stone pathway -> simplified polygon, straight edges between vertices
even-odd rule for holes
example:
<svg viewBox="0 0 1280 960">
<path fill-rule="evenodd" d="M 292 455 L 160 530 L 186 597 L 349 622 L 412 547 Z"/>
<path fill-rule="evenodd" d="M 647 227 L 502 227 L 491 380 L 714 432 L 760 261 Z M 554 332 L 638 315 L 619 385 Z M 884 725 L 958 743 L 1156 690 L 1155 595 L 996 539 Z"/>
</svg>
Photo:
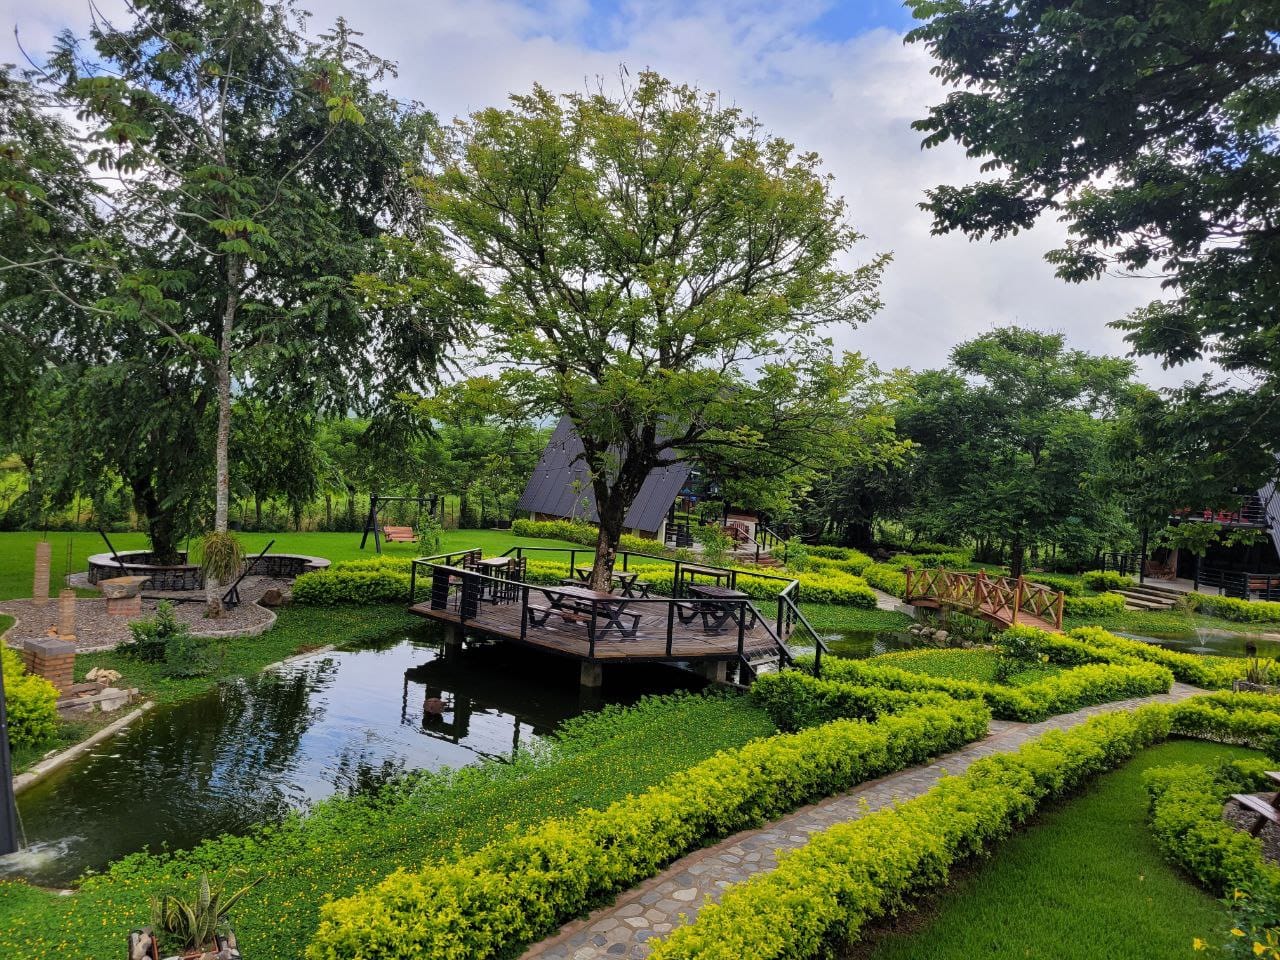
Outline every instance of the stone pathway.
<svg viewBox="0 0 1280 960">
<path fill-rule="evenodd" d="M 926 764 L 859 785 L 855 790 L 800 809 L 760 829 L 741 832 L 673 863 L 667 870 L 619 896 L 615 902 L 563 927 L 559 933 L 527 950 L 522 960 L 586 960 L 647 957 L 651 949 L 646 941 L 669 933 L 675 926 L 693 919 L 704 902 L 717 901 L 725 888 L 776 866 L 778 852 L 802 847 L 811 834 L 927 792 L 945 774 L 960 774 L 979 758 L 1012 750 L 1047 731 L 1073 727 L 1093 716 L 1157 702 L 1177 702 L 1204 692 L 1177 682 L 1168 694 L 1097 705 L 1032 724 L 992 720 L 988 737 Z"/>
</svg>

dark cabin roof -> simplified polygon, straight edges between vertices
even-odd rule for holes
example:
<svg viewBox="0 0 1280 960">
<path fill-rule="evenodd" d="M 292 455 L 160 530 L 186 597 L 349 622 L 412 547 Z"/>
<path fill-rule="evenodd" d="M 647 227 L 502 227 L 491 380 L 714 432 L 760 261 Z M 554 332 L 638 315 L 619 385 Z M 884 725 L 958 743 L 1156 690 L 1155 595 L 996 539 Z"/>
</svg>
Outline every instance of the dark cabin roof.
<svg viewBox="0 0 1280 960">
<path fill-rule="evenodd" d="M 582 443 L 567 416 L 559 421 L 517 505 L 517 509 L 563 518 L 576 518 L 596 523 L 598 515 L 585 461 L 579 458 L 583 450 Z M 668 462 L 653 469 L 645 480 L 624 521 L 625 528 L 652 533 L 658 531 L 690 473 L 689 465 L 676 459 L 674 452 L 664 450 L 663 459 Z M 574 481 L 579 482 L 575 493 Z"/>
</svg>

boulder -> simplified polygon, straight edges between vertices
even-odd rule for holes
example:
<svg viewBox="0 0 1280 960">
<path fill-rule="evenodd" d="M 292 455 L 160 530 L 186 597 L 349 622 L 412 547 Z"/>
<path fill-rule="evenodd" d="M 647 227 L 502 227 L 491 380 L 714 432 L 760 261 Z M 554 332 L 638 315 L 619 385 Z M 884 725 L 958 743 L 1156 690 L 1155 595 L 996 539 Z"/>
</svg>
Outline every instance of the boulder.
<svg viewBox="0 0 1280 960">
<path fill-rule="evenodd" d="M 290 594 L 278 588 L 273 588 L 266 589 L 258 602 L 261 606 L 268 607 L 279 607 L 288 603 L 291 598 Z"/>
<path fill-rule="evenodd" d="M 103 596 L 109 599 L 122 599 L 135 597 L 140 594 L 141 588 L 148 578 L 139 576 L 123 576 L 98 581 L 98 586 Z"/>
</svg>

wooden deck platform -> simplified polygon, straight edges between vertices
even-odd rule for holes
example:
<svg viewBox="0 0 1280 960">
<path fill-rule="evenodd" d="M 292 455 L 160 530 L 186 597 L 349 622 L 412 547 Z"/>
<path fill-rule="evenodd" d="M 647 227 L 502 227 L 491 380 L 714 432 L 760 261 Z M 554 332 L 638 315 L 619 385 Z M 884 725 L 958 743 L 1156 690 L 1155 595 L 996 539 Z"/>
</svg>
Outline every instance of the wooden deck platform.
<svg viewBox="0 0 1280 960">
<path fill-rule="evenodd" d="M 455 592 L 444 607 L 433 606 L 431 600 L 410 605 L 409 612 L 434 621 L 463 627 L 468 631 L 506 642 L 513 642 L 570 658 L 608 662 L 629 661 L 738 661 L 741 631 L 742 654 L 750 661 L 777 657 L 779 644 L 771 626 L 755 611 L 740 631 L 737 619 L 729 619 L 720 631 L 707 630 L 700 616 L 687 625 L 676 616 L 671 598 L 657 597 L 627 601 L 626 610 L 638 615 L 633 637 L 598 620 L 592 645 L 589 624 L 576 620 L 566 620 L 552 611 L 541 626 L 529 622 L 519 595 L 500 603 L 487 598 L 476 603 L 473 615 L 460 617 L 458 596 Z"/>
</svg>

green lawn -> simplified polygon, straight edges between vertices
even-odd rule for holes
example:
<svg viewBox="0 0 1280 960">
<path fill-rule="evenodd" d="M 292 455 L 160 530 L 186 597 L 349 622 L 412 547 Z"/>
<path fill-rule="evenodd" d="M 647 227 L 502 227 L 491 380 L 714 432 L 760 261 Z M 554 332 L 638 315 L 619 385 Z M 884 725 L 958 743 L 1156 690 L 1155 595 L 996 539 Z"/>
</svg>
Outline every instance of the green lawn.
<svg viewBox="0 0 1280 960">
<path fill-rule="evenodd" d="M 18 883 L 0 883 L 0 955 L 7 960 L 46 960 L 54 956 L 107 958 L 119 955 L 128 930 L 148 920 L 148 897 L 208 865 L 241 867 L 263 880 L 236 909 L 233 917 L 244 954 L 254 960 L 299 960 L 314 928 L 322 899 L 347 895 L 400 867 L 476 849 L 508 827 L 525 827 L 550 817 L 568 815 L 583 807 L 600 807 L 638 791 L 717 752 L 776 732 L 764 713 L 739 694 L 651 699 L 628 711 L 611 710 L 568 723 L 565 737 L 539 758 L 524 757 L 513 763 L 490 761 L 447 775 L 426 775 L 390 788 L 374 799 L 334 799 L 319 805 L 309 818 L 296 817 L 253 838 L 225 838 L 168 859 L 139 855 L 120 862 L 111 872 L 88 881 L 79 893 L 63 897 Z"/>
<path fill-rule="evenodd" d="M 334 561 L 374 556 L 372 538 L 364 551 L 359 550 L 361 534 L 354 532 L 244 533 L 240 537 L 249 553 L 257 553 L 274 537 L 272 552 L 318 555 Z M 0 532 L 0 600 L 31 597 L 35 544 L 46 536 L 39 532 Z M 108 551 L 97 532 L 52 532 L 47 535 L 52 547 L 52 579 L 56 585 L 66 573 L 87 570 L 87 556 Z M 443 552 L 479 546 L 489 555 L 500 553 L 512 546 L 541 547 L 574 546 L 561 541 L 515 537 L 510 532 L 487 530 L 446 531 L 443 537 Z M 117 551 L 144 549 L 149 545 L 144 533 L 114 533 L 109 535 Z M 385 554 L 410 557 L 423 555 L 422 547 L 411 543 L 384 544 Z M 68 548 L 71 556 L 70 567 L 67 562 Z"/>
<path fill-rule="evenodd" d="M 1217 941 L 1226 917 L 1220 903 L 1163 860 L 1145 823 L 1146 799 L 1140 778 L 1144 769 L 1181 762 L 1206 763 L 1225 757 L 1251 755 L 1248 750 L 1194 741 L 1172 741 L 1146 751 L 1121 769 L 1103 776 L 1082 795 L 1049 807 L 1034 823 L 996 847 L 991 859 L 953 876 L 948 886 L 916 912 L 874 930 L 866 941 L 848 948 L 846 960 L 1131 960 L 1191 958 L 1193 937 Z"/>
</svg>

